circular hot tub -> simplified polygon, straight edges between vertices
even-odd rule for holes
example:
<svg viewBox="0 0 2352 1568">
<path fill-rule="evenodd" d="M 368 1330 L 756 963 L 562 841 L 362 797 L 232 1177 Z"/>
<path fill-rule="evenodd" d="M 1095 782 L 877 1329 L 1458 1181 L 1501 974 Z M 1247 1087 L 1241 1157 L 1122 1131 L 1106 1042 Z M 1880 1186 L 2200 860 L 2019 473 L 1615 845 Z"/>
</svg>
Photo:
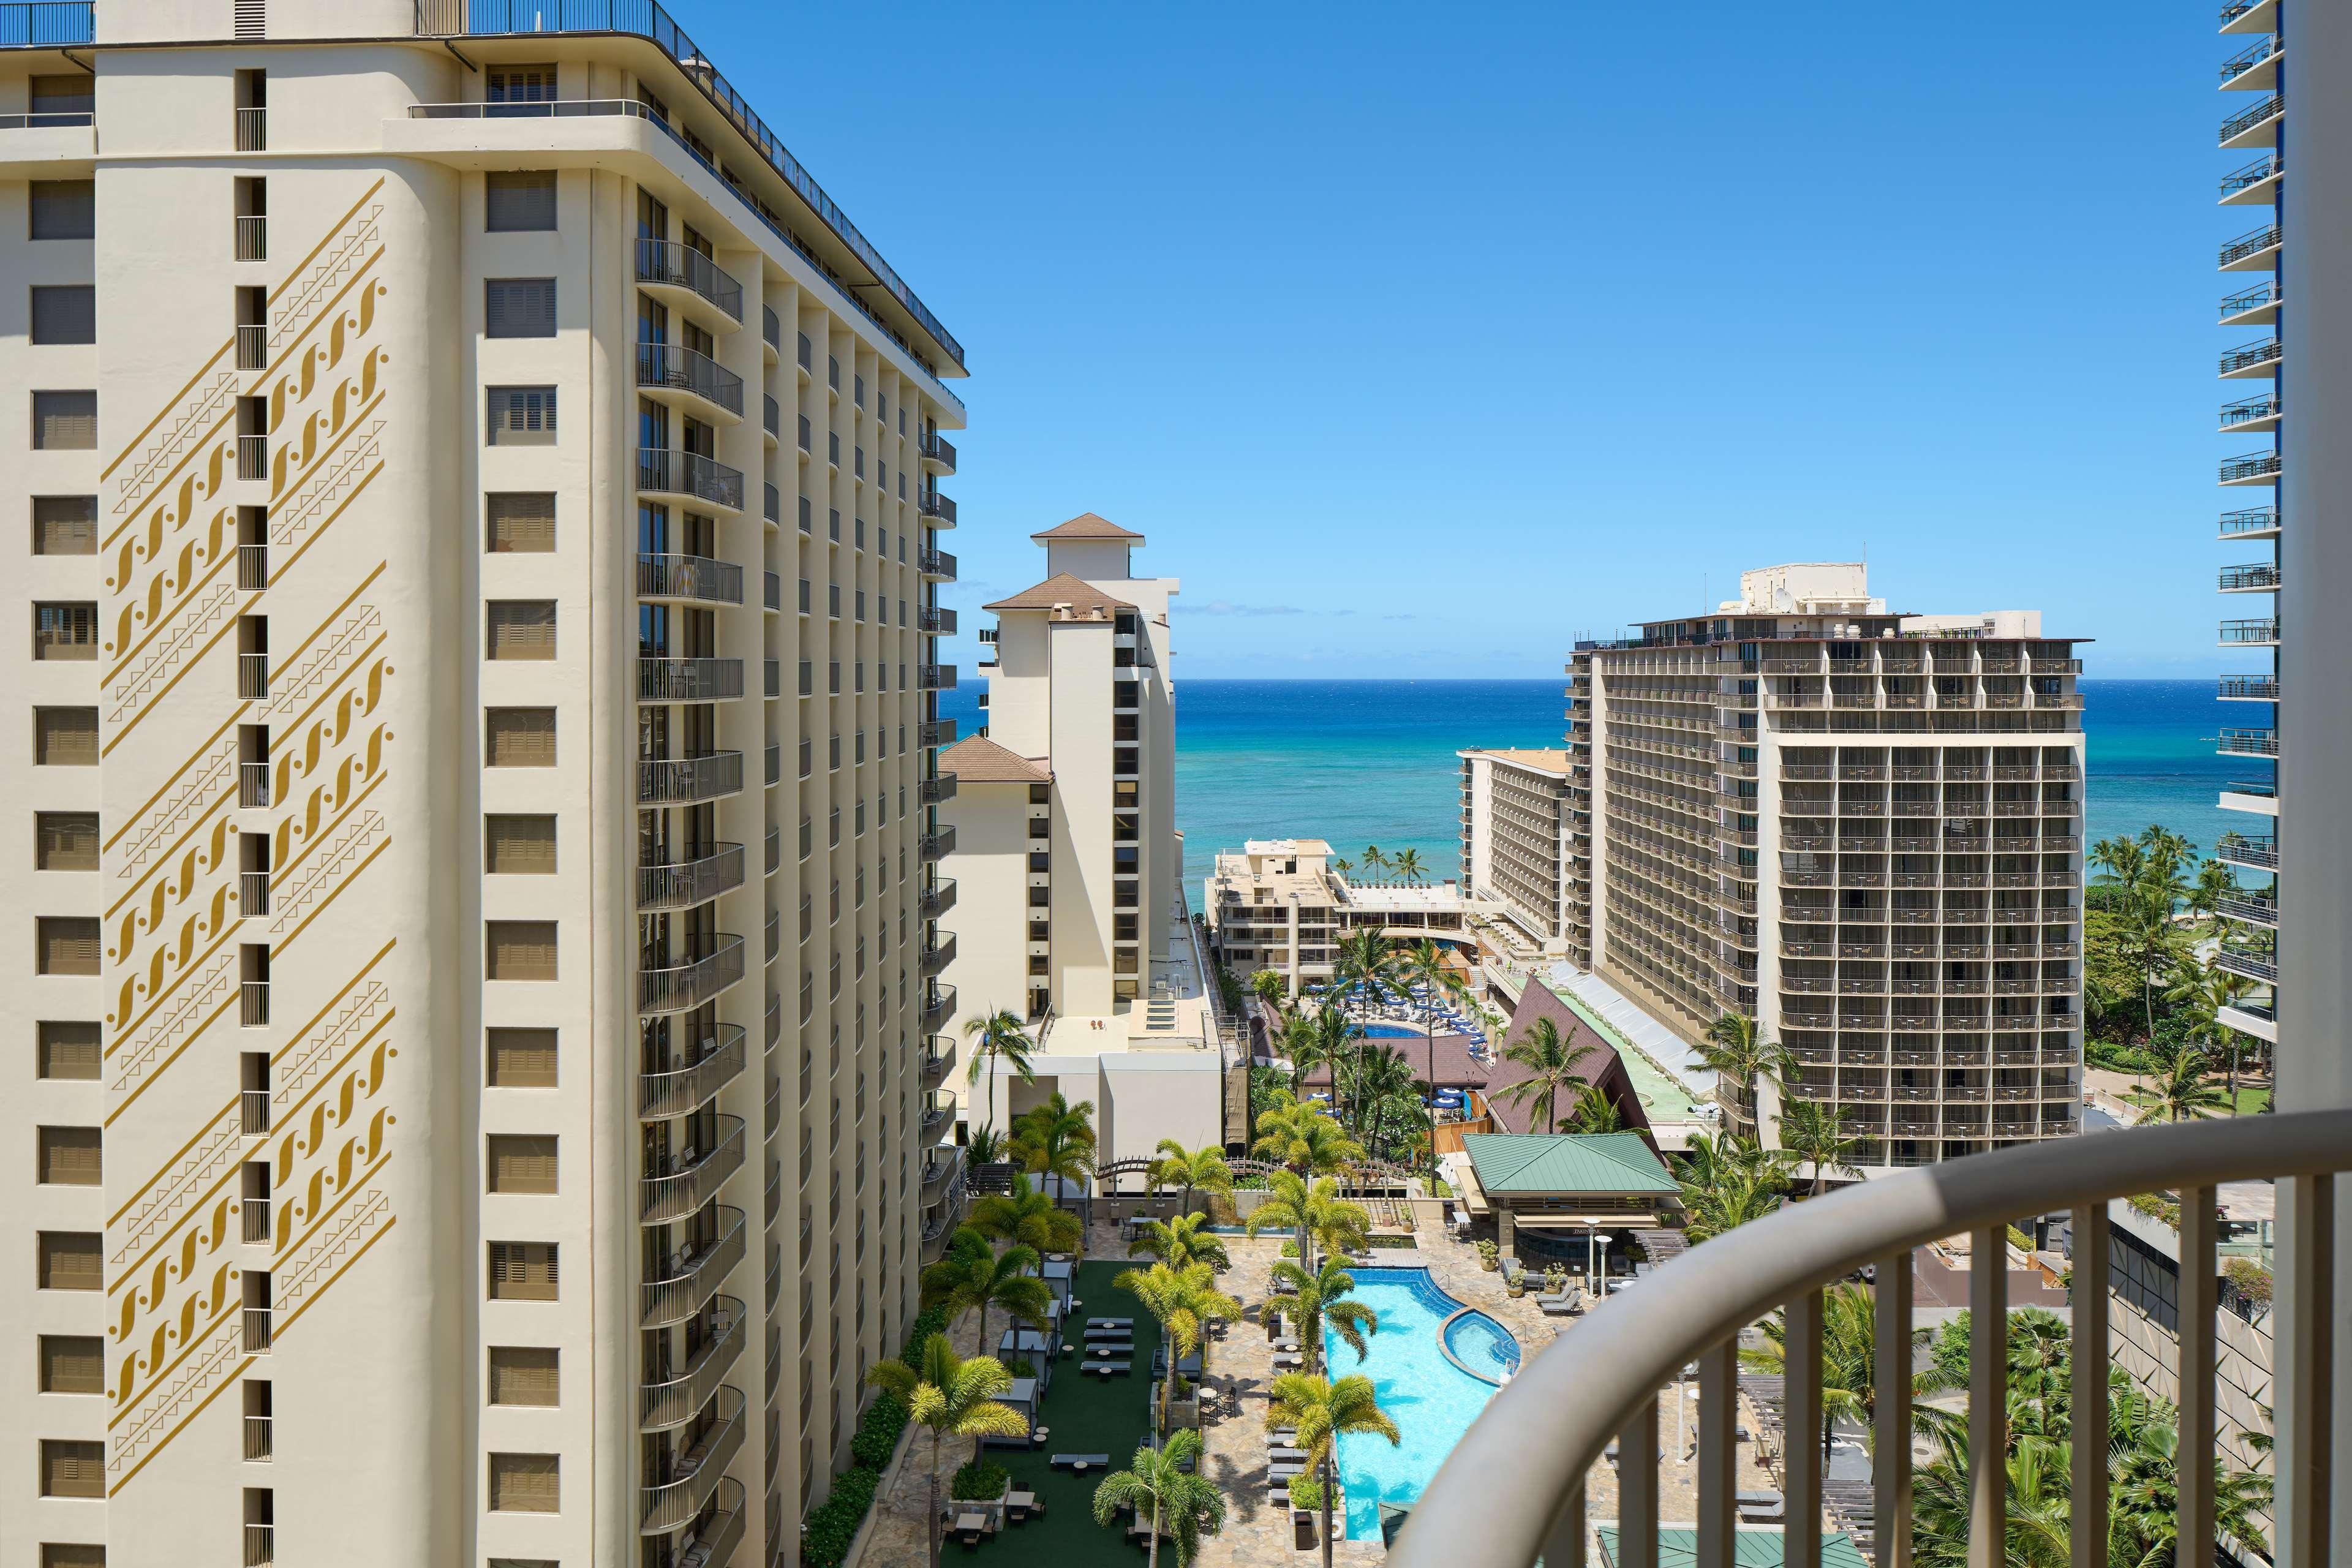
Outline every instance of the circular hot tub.
<svg viewBox="0 0 2352 1568">
<path fill-rule="evenodd" d="M 1518 1370 L 1522 1357 L 1521 1346 L 1505 1326 L 1480 1310 L 1466 1307 L 1450 1316 L 1439 1329 L 1439 1347 L 1449 1362 L 1463 1372 L 1486 1383 L 1499 1386 Z"/>
</svg>

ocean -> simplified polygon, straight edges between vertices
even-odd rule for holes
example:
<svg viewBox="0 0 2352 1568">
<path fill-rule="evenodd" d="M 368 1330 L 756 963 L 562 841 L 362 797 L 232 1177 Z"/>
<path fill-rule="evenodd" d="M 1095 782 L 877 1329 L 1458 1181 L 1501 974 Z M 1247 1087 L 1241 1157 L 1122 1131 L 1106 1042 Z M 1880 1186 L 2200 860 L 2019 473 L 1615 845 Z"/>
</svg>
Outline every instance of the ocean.
<svg viewBox="0 0 2352 1568">
<path fill-rule="evenodd" d="M 1248 837 L 1320 837 L 1351 860 L 1370 844 L 1388 853 L 1412 847 L 1433 877 L 1458 875 L 1458 749 L 1471 746 L 1543 748 L 1561 743 L 1564 678 L 1538 680 L 1185 680 L 1178 688 L 1177 819 L 1185 838 L 1185 878 L 1194 899 L 1218 849 L 1236 847 Z M 2215 805 L 2219 789 L 2252 764 L 2212 753 L 2216 728 L 2247 719 L 2216 700 L 2213 681 L 2085 680 L 2081 683 L 2088 742 L 2087 826 L 2091 841 L 2162 823 L 2208 852 L 2230 822 Z M 975 686 L 942 694 L 940 710 L 970 734 L 979 720 Z"/>
</svg>

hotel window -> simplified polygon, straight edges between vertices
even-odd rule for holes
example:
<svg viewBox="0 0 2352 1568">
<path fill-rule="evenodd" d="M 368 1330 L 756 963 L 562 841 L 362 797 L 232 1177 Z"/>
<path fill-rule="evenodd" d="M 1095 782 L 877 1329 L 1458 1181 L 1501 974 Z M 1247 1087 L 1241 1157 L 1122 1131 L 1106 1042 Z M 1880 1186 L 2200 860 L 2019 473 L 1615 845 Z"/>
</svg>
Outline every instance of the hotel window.
<svg viewBox="0 0 2352 1568">
<path fill-rule="evenodd" d="M 551 338 L 556 335 L 556 281 L 551 278 L 492 279 L 485 280 L 485 331 L 489 338 Z"/>
<path fill-rule="evenodd" d="M 43 1184 L 96 1186 L 102 1184 L 102 1133 L 98 1127 L 45 1126 L 37 1130 L 38 1183 Z"/>
<path fill-rule="evenodd" d="M 489 1270 L 488 1291 L 491 1300 L 557 1300 L 559 1279 L 557 1243 L 492 1242 L 488 1244 Z"/>
<path fill-rule="evenodd" d="M 499 661 L 540 661 L 554 659 L 556 649 L 556 606 L 553 601 L 493 600 L 487 604 L 487 651 L 488 659 Z"/>
<path fill-rule="evenodd" d="M 491 171 L 486 177 L 486 227 L 488 232 L 544 232 L 557 229 L 556 174 L 551 171 Z"/>
<path fill-rule="evenodd" d="M 94 1394 L 105 1393 L 103 1341 L 97 1336 L 46 1335 L 39 1336 L 40 1392 L 50 1394 Z"/>
<path fill-rule="evenodd" d="M 35 344 L 78 345 L 95 344 L 95 292 L 93 285 L 33 286 L 30 290 L 30 342 Z"/>
<path fill-rule="evenodd" d="M 488 1088 L 556 1088 L 558 1031 L 543 1027 L 491 1027 L 486 1034 L 486 1074 Z"/>
<path fill-rule="evenodd" d="M 95 180 L 73 181 L 34 181 L 30 183 L 28 211 L 28 237 L 34 241 L 89 239 L 94 238 Z"/>
<path fill-rule="evenodd" d="M 104 1495 L 104 1444 L 100 1441 L 45 1439 L 40 1442 L 40 1493 L 46 1498 L 102 1499 Z"/>
<path fill-rule="evenodd" d="M 551 1194 L 557 1191 L 558 1140 L 552 1135 L 493 1135 L 488 1138 L 487 1165 L 488 1191 L 501 1194 Z"/>
<path fill-rule="evenodd" d="M 64 496 L 60 497 L 35 497 L 32 500 L 32 552 L 38 555 L 92 555 L 97 548 L 96 496 Z"/>
<path fill-rule="evenodd" d="M 36 1287 L 42 1289 L 96 1291 L 102 1289 L 102 1234 L 96 1232 L 43 1232 L 38 1236 Z"/>
<path fill-rule="evenodd" d="M 44 1543 L 41 1548 L 39 1568 L 106 1568 L 105 1546 L 98 1544 L 60 1543 Z M 546 1568 L 555 1568 L 551 1563 Z"/>
<path fill-rule="evenodd" d="M 101 1058 L 100 1026 L 96 1022 L 43 1020 L 37 1025 L 37 1069 L 40 1079 L 57 1080 L 94 1080 L 99 1078 Z"/>
<path fill-rule="evenodd" d="M 555 548 L 555 495 L 551 492 L 498 492 L 486 496 L 487 549 L 491 553 L 552 552 Z"/>
<path fill-rule="evenodd" d="M 32 395 L 32 444 L 35 450 L 95 450 L 97 393 L 93 390 L 67 390 L 63 391 L 35 391 Z"/>
<path fill-rule="evenodd" d="M 551 385 L 531 386 L 494 386 L 487 389 L 487 428 L 488 444 L 495 446 L 542 446 L 554 444 L 557 427 L 557 389 Z"/>
<path fill-rule="evenodd" d="M 45 975 L 94 976 L 100 973 L 100 921 L 95 917 L 39 917 L 37 921 L 37 972 Z"/>
<path fill-rule="evenodd" d="M 492 708 L 486 712 L 485 765 L 490 767 L 552 767 L 556 762 L 556 710 L 547 708 Z"/>
<path fill-rule="evenodd" d="M 556 817 L 551 815 L 491 815 L 485 816 L 485 873 L 545 875 L 556 872 Z"/>
<path fill-rule="evenodd" d="M 560 1474 L 559 1457 L 551 1454 L 520 1454 L 494 1453 L 489 1456 L 490 1510 L 554 1512 L 559 1509 Z"/>
<path fill-rule="evenodd" d="M 37 868 L 41 870 L 89 871 L 99 869 L 99 816 L 97 813 L 41 812 L 37 814 Z"/>
<path fill-rule="evenodd" d="M 487 922 L 485 977 L 492 981 L 552 981 L 557 979 L 557 921 L 494 921 Z"/>
<path fill-rule="evenodd" d="M 494 1405 L 554 1406 L 560 1403 L 560 1367 L 558 1349 L 551 1347 L 493 1347 L 489 1351 L 489 1403 Z"/>
<path fill-rule="evenodd" d="M 547 102 L 555 100 L 557 89 L 557 68 L 552 63 L 493 67 L 488 71 L 487 96 L 489 102 Z"/>
<path fill-rule="evenodd" d="M 34 605 L 34 657 L 37 661 L 95 661 L 98 651 L 95 602 L 52 602 Z"/>
</svg>

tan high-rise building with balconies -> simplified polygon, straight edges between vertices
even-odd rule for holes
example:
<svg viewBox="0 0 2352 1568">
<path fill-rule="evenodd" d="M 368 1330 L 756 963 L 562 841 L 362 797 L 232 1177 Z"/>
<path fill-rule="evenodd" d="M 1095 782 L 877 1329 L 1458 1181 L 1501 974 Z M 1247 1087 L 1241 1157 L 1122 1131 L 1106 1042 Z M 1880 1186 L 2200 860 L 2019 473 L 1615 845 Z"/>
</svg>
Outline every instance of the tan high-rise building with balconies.
<svg viewBox="0 0 2352 1568">
<path fill-rule="evenodd" d="M 1789 1094 L 1842 1109 L 1865 1169 L 1916 1163 L 2077 1131 L 2084 740 L 2072 640 L 2042 637 L 2038 611 L 1945 616 L 1889 614 L 1857 564 L 1803 564 L 1744 573 L 1740 595 L 1710 616 L 1642 623 L 1638 637 L 1578 646 L 1569 667 L 1569 938 L 1571 960 L 1607 977 L 1686 1039 L 1699 1039 L 1723 1014 L 1744 1014 L 1795 1054 Z M 1727 1084 L 1720 1091 L 1731 1126 L 1775 1137 L 1782 1097 L 1768 1086 L 1755 1106 Z"/>
<path fill-rule="evenodd" d="M 1570 780 L 1584 778 L 1588 768 L 1565 750 L 1467 749 L 1461 752 L 1461 857 L 1465 895 L 1492 902 L 1504 921 L 1538 952 L 1557 955 L 1583 951 L 1583 943 L 1572 941 L 1569 917 L 1572 839 L 1569 805 Z"/>
<path fill-rule="evenodd" d="M 0 500 L 27 625 L 0 787 L 18 816 L 5 878 L 21 933 L 3 1034 L 31 1179 L 0 1219 L 1 1563 L 458 1565 L 791 1563 L 802 1516 L 847 1457 L 871 1363 L 900 1349 L 921 1263 L 961 1201 L 951 1169 L 923 1180 L 925 1039 L 945 1022 L 923 979 L 932 858 L 940 582 L 961 348 L 719 72 L 725 37 L 691 40 L 658 5 L 512 5 L 444 0 L 104 0 L 0 6 Z"/>
</svg>

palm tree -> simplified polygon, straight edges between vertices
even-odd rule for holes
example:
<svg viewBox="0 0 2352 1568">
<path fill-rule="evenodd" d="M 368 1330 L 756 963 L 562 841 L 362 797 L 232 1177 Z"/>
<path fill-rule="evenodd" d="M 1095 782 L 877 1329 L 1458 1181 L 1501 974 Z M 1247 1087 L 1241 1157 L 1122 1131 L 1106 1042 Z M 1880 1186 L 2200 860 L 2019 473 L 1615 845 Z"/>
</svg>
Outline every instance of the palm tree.
<svg viewBox="0 0 2352 1568">
<path fill-rule="evenodd" d="M 867 1372 L 867 1381 L 908 1403 L 912 1422 L 929 1430 L 931 1439 L 927 1535 L 930 1564 L 937 1568 L 940 1553 L 940 1512 L 938 1495 L 941 1441 L 948 1436 L 973 1436 L 975 1459 L 982 1436 L 1025 1436 L 1030 1428 L 1026 1418 L 994 1397 L 1011 1391 L 1013 1377 L 999 1361 L 984 1355 L 965 1360 L 957 1356 L 944 1334 L 932 1334 L 926 1339 L 914 1366 L 894 1359 L 878 1363 Z"/>
<path fill-rule="evenodd" d="M 1164 1139 L 1158 1145 L 1149 1176 L 1155 1185 L 1183 1187 L 1182 1214 L 1190 1215 L 1194 1191 L 1231 1194 L 1234 1178 L 1220 1147 L 1205 1145 L 1196 1150 L 1187 1150 L 1176 1140 Z"/>
<path fill-rule="evenodd" d="M 1864 1140 L 1845 1131 L 1845 1108 L 1795 1098 L 1785 1103 L 1778 1124 L 1780 1149 L 1799 1163 L 1813 1165 L 1812 1196 L 1820 1196 L 1825 1189 L 1827 1177 L 1833 1173 L 1860 1179 L 1862 1173 L 1853 1163 Z"/>
<path fill-rule="evenodd" d="M 1350 1109 L 1352 1126 L 1358 1136 L 1385 1148 L 1388 1131 L 1399 1127 L 1418 1126 L 1423 1110 L 1416 1079 L 1405 1057 L 1394 1047 L 1372 1041 L 1359 1052 L 1349 1068 L 1346 1100 Z"/>
<path fill-rule="evenodd" d="M 1780 1089 L 1796 1064 L 1787 1047 L 1762 1037 L 1756 1019 L 1733 1012 L 1719 1016 L 1696 1050 L 1699 1065 L 1737 1085 L 1738 1099 L 1734 1110 L 1753 1124 L 1758 1119 L 1759 1084 L 1769 1082 Z"/>
<path fill-rule="evenodd" d="M 988 1077 L 985 1120 L 992 1121 L 994 1110 L 993 1089 L 999 1062 L 1005 1064 L 1024 1082 L 1034 1081 L 1029 1057 L 1034 1044 L 1024 1032 L 1020 1019 L 1009 1011 L 1000 1010 L 967 1022 L 966 1031 L 972 1043 L 972 1058 L 968 1072 L 968 1083 L 978 1084 L 985 1063 Z"/>
<path fill-rule="evenodd" d="M 1230 1267 L 1230 1257 L 1224 1244 L 1208 1226 L 1208 1215 L 1187 1214 L 1167 1222 L 1151 1221 L 1129 1247 L 1129 1257 L 1150 1257 L 1179 1268 L 1196 1262 L 1206 1263 L 1217 1271 Z"/>
<path fill-rule="evenodd" d="M 1139 1519 L 1148 1510 L 1152 1528 L 1148 1548 L 1148 1568 L 1156 1568 L 1160 1537 L 1164 1531 L 1173 1540 L 1179 1564 L 1189 1564 L 1198 1553 L 1201 1535 L 1215 1533 L 1224 1521 L 1226 1504 L 1223 1492 L 1212 1479 L 1196 1473 L 1203 1442 L 1198 1430 L 1185 1429 L 1173 1434 L 1158 1448 L 1147 1444 L 1137 1448 L 1129 1469 L 1107 1476 L 1095 1492 L 1091 1510 L 1098 1525 L 1113 1524 L 1122 1510 L 1134 1509 Z"/>
<path fill-rule="evenodd" d="M 1345 1017 L 1328 1006 L 1312 1017 L 1292 1016 L 1285 1021 L 1277 1049 L 1290 1063 L 1291 1100 L 1297 1100 L 1306 1074 L 1319 1067 L 1330 1068 L 1336 1076 L 1338 1059 L 1327 1052 L 1323 1019 L 1333 1016 Z"/>
<path fill-rule="evenodd" d="M 1004 1135 L 991 1124 L 985 1123 L 969 1131 L 964 1147 L 966 1159 L 971 1164 L 990 1164 L 999 1163 L 1004 1155 L 1006 1144 Z"/>
<path fill-rule="evenodd" d="M 1587 1083 L 1578 1092 L 1574 1107 L 1569 1117 L 1569 1125 L 1580 1133 L 1589 1135 L 1606 1134 L 1623 1131 L 1626 1124 L 1617 1102 L 1599 1083 Z"/>
<path fill-rule="evenodd" d="M 1041 1254 L 1075 1252 L 1082 1241 L 1083 1225 L 1076 1215 L 1061 1207 L 1023 1173 L 1014 1173 L 1009 1191 L 982 1197 L 973 1205 L 970 1226 L 982 1236 L 1024 1247 Z"/>
<path fill-rule="evenodd" d="M 1686 1218 L 1686 1234 L 1693 1242 L 1703 1241 L 1775 1211 L 1792 1182 L 1791 1163 L 1786 1152 L 1763 1150 L 1752 1142 L 1727 1131 L 1712 1140 L 1701 1135 L 1692 1137 L 1678 1175 Z"/>
<path fill-rule="evenodd" d="M 1409 847 L 1391 858 L 1391 867 L 1400 879 L 1411 882 L 1419 882 L 1423 866 L 1416 849 Z"/>
<path fill-rule="evenodd" d="M 1433 1172 L 1434 1168 L 1434 1103 L 1435 1081 L 1433 1044 L 1436 1002 L 1442 999 L 1460 1004 L 1468 994 L 1469 987 L 1461 974 L 1446 962 L 1446 950 L 1425 939 L 1404 952 L 1401 962 L 1403 977 L 1409 984 L 1429 990 L 1431 1005 L 1424 1009 L 1426 1082 L 1430 1096 L 1426 1120 L 1429 1132 Z"/>
<path fill-rule="evenodd" d="M 1344 878 L 1355 868 L 1354 863 L 1343 858 L 1338 858 L 1332 863 L 1333 869 Z"/>
<path fill-rule="evenodd" d="M 1287 1313 L 1297 1326 L 1301 1343 L 1307 1348 L 1307 1365 L 1310 1370 L 1324 1371 L 1323 1337 L 1326 1328 L 1356 1352 L 1360 1363 L 1368 1355 L 1367 1335 L 1378 1332 L 1378 1314 L 1364 1303 L 1346 1299 L 1356 1284 L 1339 1259 L 1328 1258 L 1314 1272 L 1286 1259 L 1276 1260 L 1271 1268 L 1271 1283 L 1277 1289 L 1265 1300 L 1263 1310 L 1271 1322 L 1273 1313 Z"/>
<path fill-rule="evenodd" d="M 2090 865 L 2097 868 L 2098 874 L 2094 879 L 2094 886 L 2132 888 L 2137 885 L 2145 868 L 2147 857 L 2145 849 L 2129 838 L 2118 837 L 2101 840 L 2095 844 L 2086 858 Z"/>
<path fill-rule="evenodd" d="M 1254 1148 L 1257 1154 L 1286 1168 L 1271 1182 L 1277 1194 L 1276 1205 L 1262 1205 L 1250 1215 L 1251 1236 L 1264 1226 L 1268 1206 L 1281 1207 L 1284 1173 L 1292 1177 L 1297 1189 L 1297 1201 L 1283 1222 L 1295 1225 L 1302 1262 L 1307 1258 L 1307 1178 L 1336 1172 L 1365 1157 L 1364 1150 L 1325 1109 L 1311 1100 L 1276 1107 L 1257 1119 L 1258 1137 Z"/>
<path fill-rule="evenodd" d="M 1269 1179 L 1270 1198 L 1253 1211 L 1244 1226 L 1253 1238 L 1261 1230 L 1286 1226 L 1293 1229 L 1301 1264 L 1312 1269 L 1316 1265 L 1311 1242 L 1328 1254 L 1360 1251 L 1368 1243 L 1370 1220 L 1366 1209 L 1341 1197 L 1338 1182 L 1328 1176 L 1310 1181 L 1288 1170 L 1275 1173 Z"/>
<path fill-rule="evenodd" d="M 1367 845 L 1360 858 L 1362 865 L 1370 871 L 1375 872 L 1387 868 L 1388 859 L 1376 845 Z"/>
<path fill-rule="evenodd" d="M 2225 1094 L 2231 1114 L 2236 1114 L 2238 1065 L 2243 1035 L 2221 1021 L 2221 1011 L 2238 1005 L 2256 984 L 2250 979 L 2215 967 L 2190 963 L 2181 965 L 2175 985 L 2167 992 L 2168 999 L 2183 1005 L 2192 1038 L 2226 1054 Z"/>
<path fill-rule="evenodd" d="M 1874 1422 L 1877 1396 L 1874 1304 L 1870 1293 L 1856 1285 L 1838 1284 L 1823 1291 L 1821 1347 L 1822 1373 L 1821 1440 L 1825 1459 L 1830 1453 L 1833 1423 L 1842 1420 L 1862 1424 L 1868 1440 L 1875 1440 Z M 1932 1361 L 1912 1377 L 1912 1428 L 1921 1436 L 1929 1436 L 1942 1428 L 1949 1414 L 1926 1403 L 1927 1396 L 1944 1392 L 1952 1385 L 1942 1367 Z M 1741 1363 L 1751 1370 L 1777 1374 L 1785 1373 L 1786 1314 L 1775 1314 L 1760 1326 L 1767 1343 L 1739 1352 Z M 1926 1344 L 1930 1332 L 1925 1326 L 1909 1331 L 1915 1348 Z"/>
<path fill-rule="evenodd" d="M 1361 988 L 1370 1001 L 1378 1002 L 1385 992 L 1396 989 L 1399 974 L 1398 956 L 1384 932 L 1376 927 L 1363 927 L 1349 931 L 1334 949 L 1333 971 L 1328 995 L 1343 998 L 1351 989 Z"/>
<path fill-rule="evenodd" d="M 2209 858 L 2200 865 L 2196 881 L 2190 886 L 2185 902 L 2191 912 L 2210 918 L 2217 912 L 2219 903 L 2222 899 L 2235 895 L 2239 890 L 2233 868 L 2221 860 Z M 2224 835 L 2223 847 L 2230 847 L 2232 841 L 2244 842 L 2237 834 Z"/>
<path fill-rule="evenodd" d="M 1393 1420 L 1379 1405 L 1373 1380 L 1359 1373 L 1333 1381 L 1318 1375 L 1290 1372 L 1273 1380 L 1267 1426 L 1290 1425 L 1297 1429 L 1293 1441 L 1317 1472 L 1322 1489 L 1320 1534 L 1323 1568 L 1331 1568 L 1333 1558 L 1331 1497 L 1333 1453 L 1336 1438 L 1342 1434 L 1380 1436 L 1398 1447 L 1402 1436 Z"/>
<path fill-rule="evenodd" d="M 1598 1049 L 1592 1042 L 1571 1043 L 1562 1037 L 1552 1019 L 1538 1017 L 1504 1054 L 1507 1059 L 1525 1068 L 1528 1076 L 1500 1089 L 1500 1097 L 1522 1107 L 1532 1101 L 1534 1108 L 1529 1131 L 1548 1133 L 1557 1130 L 1557 1106 L 1564 1089 L 1583 1080 L 1577 1068 Z"/>
<path fill-rule="evenodd" d="M 1213 1271 L 1207 1263 L 1194 1262 L 1179 1268 L 1157 1262 L 1147 1270 L 1131 1268 L 1119 1272 L 1114 1284 L 1136 1298 L 1160 1324 L 1166 1350 L 1166 1371 L 1157 1429 L 1165 1434 L 1174 1395 L 1179 1361 L 1200 1348 L 1206 1323 L 1214 1321 L 1230 1321 L 1241 1316 L 1241 1303 L 1215 1289 Z"/>
<path fill-rule="evenodd" d="M 2136 1124 L 2174 1122 L 2208 1117 L 2231 1102 L 2213 1080 L 2210 1058 L 2200 1047 L 2183 1045 L 2160 1068 L 2153 1079 L 2145 1079 L 2126 1097 L 2140 1110 Z"/>
<path fill-rule="evenodd" d="M 1365 1037 L 1361 1026 L 1339 1007 L 1326 1003 L 1313 1016 L 1314 1046 L 1310 1055 L 1327 1068 L 1331 1077 L 1335 1114 L 1344 1106 L 1342 1078 L 1352 1053 L 1360 1049 Z"/>
<path fill-rule="evenodd" d="M 1042 1330 L 1049 1312 L 1050 1293 L 1036 1270 L 1040 1255 L 1031 1247 L 1016 1244 L 998 1255 L 982 1230 L 968 1225 L 957 1228 L 941 1260 L 923 1269 L 919 1278 L 921 1304 L 944 1309 L 950 1322 L 974 1309 L 979 1312 L 978 1342 L 983 1352 L 988 1349 L 988 1317 L 991 1305 L 1002 1306 L 1014 1321 Z"/>
<path fill-rule="evenodd" d="M 1093 1102 L 1082 1100 L 1073 1107 L 1058 1090 L 1048 1100 L 1014 1121 L 1013 1131 L 1013 1156 L 1030 1172 L 1074 1182 L 1092 1172 L 1097 1139 L 1092 1124 Z"/>
<path fill-rule="evenodd" d="M 1278 971 L 1262 968 L 1252 974 L 1249 983 L 1250 991 L 1258 1001 L 1269 1019 L 1280 1019 L 1285 1016 L 1289 996 L 1289 986 L 1285 977 Z"/>
</svg>

